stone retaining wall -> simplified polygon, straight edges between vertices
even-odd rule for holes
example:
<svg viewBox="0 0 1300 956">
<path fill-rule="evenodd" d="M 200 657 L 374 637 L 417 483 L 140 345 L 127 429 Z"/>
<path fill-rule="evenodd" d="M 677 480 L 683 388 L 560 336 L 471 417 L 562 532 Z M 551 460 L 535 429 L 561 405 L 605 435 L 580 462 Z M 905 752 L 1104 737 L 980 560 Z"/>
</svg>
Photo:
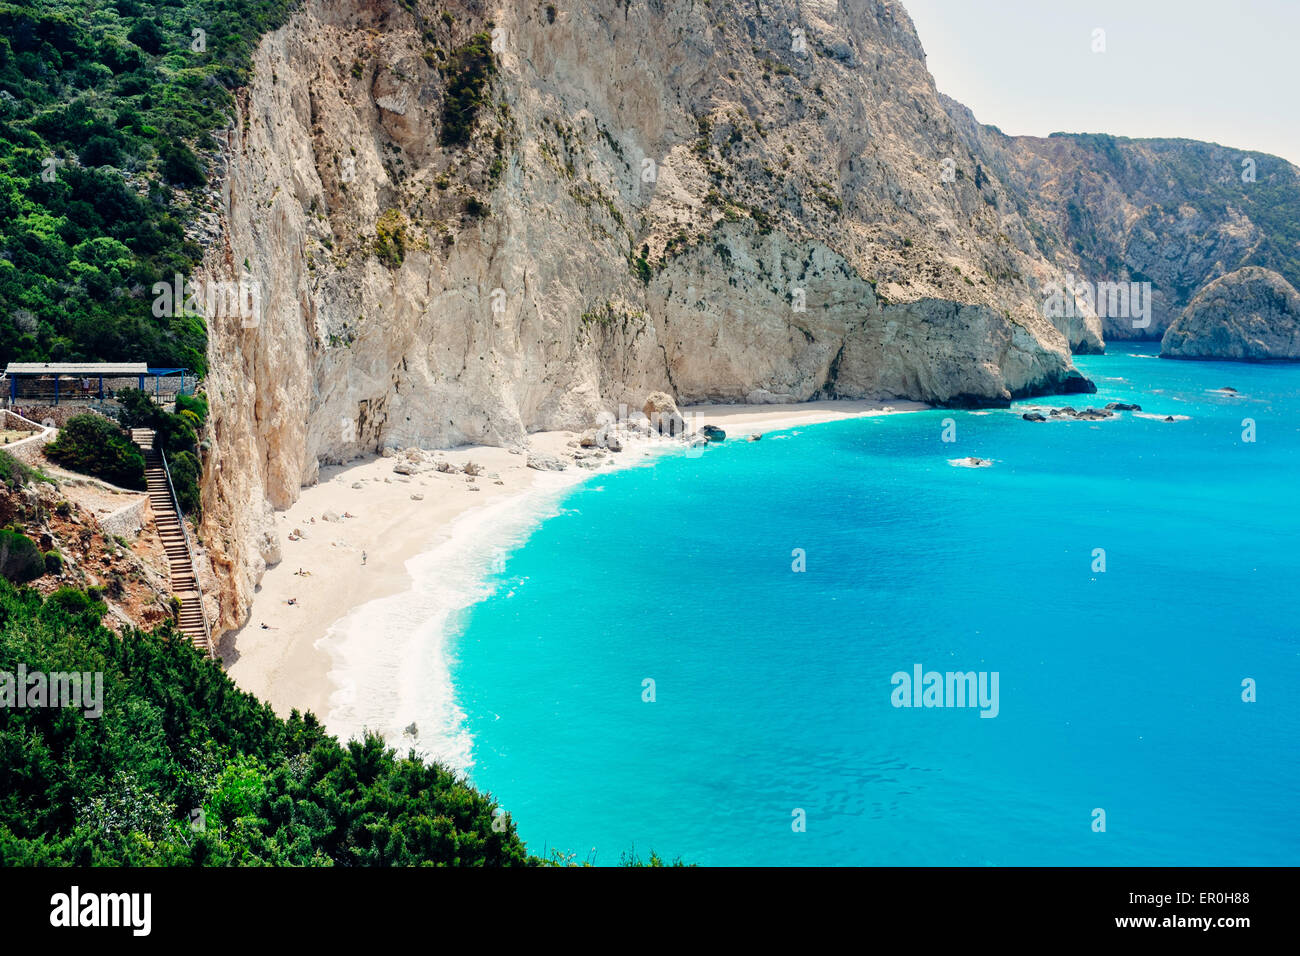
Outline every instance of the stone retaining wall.
<svg viewBox="0 0 1300 956">
<path fill-rule="evenodd" d="M 146 510 L 147 499 L 142 498 L 107 515 L 97 517 L 97 521 L 101 529 L 106 535 L 133 538 L 143 530 L 148 517 Z"/>
<path fill-rule="evenodd" d="M 21 416 L 41 424 L 52 422 L 54 427 L 60 428 L 66 425 L 68 419 L 74 415 L 87 413 L 90 409 L 85 406 L 62 405 L 56 406 L 25 405 L 18 401 L 13 407 Z"/>
</svg>

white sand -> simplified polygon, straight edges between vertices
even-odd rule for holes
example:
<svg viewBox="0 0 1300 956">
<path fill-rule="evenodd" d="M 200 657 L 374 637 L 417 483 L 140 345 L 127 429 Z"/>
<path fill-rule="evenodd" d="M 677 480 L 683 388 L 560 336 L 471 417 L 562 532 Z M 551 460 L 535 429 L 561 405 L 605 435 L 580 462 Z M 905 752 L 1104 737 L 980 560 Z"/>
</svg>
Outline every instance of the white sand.
<svg viewBox="0 0 1300 956">
<path fill-rule="evenodd" d="M 304 489 L 298 502 L 276 517 L 284 558 L 265 573 L 245 627 L 221 641 L 230 676 L 242 688 L 270 703 L 278 714 L 310 710 L 329 724 L 332 707 L 349 694 L 349 675 L 330 651 L 318 645 L 333 626 L 366 603 L 405 592 L 413 585 L 406 562 L 449 542 L 453 522 L 461 535 L 491 534 L 491 523 L 457 519 L 525 495 L 551 492 L 613 468 L 631 466 L 649 455 L 682 447 L 677 442 L 627 443 L 625 452 L 609 455 L 601 469 L 590 471 L 571 465 L 563 473 L 541 472 L 526 468 L 526 456 L 491 447 L 464 447 L 440 453 L 453 464 L 475 461 L 485 469 L 471 484 L 464 474 L 431 471 L 409 476 L 393 474 L 394 459 L 374 457 L 343 466 L 322 468 L 319 484 Z M 825 401 L 792 405 L 693 406 L 682 409 L 692 430 L 709 423 L 727 430 L 728 440 L 743 439 L 749 434 L 859 416 L 919 410 L 927 406 L 911 402 Z M 530 435 L 530 450 L 547 456 L 569 452 L 575 432 L 550 432 Z M 388 636 L 376 630 L 365 638 L 380 650 Z M 321 518 L 327 511 L 355 516 L 336 523 Z M 303 540 L 288 540 L 294 528 L 306 532 Z M 329 727 L 335 732 L 355 733 L 355 727 Z M 501 485 L 487 474 L 497 473 Z"/>
</svg>

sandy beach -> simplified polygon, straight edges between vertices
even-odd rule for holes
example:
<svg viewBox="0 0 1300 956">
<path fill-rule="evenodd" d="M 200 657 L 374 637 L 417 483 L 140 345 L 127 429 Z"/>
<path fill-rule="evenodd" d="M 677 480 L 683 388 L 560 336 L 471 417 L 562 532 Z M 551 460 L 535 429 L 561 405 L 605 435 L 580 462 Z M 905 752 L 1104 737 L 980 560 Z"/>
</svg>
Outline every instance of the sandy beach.
<svg viewBox="0 0 1300 956">
<path fill-rule="evenodd" d="M 407 476 L 393 472 L 399 458 L 371 457 L 341 466 L 322 467 L 318 484 L 304 489 L 297 503 L 275 516 L 282 547 L 282 561 L 266 571 L 244 628 L 224 636 L 219 649 L 233 681 L 269 703 L 283 716 L 293 709 L 315 712 L 335 733 L 352 733 L 357 729 L 329 716 L 350 677 L 331 650 L 320 645 L 333 628 L 365 604 L 403 593 L 413 585 L 407 563 L 418 556 L 449 545 L 456 527 L 482 545 L 493 524 L 473 521 L 475 513 L 500 512 L 533 496 L 555 495 L 593 475 L 642 462 L 647 456 L 681 450 L 681 443 L 666 441 L 627 441 L 622 452 L 607 454 L 593 471 L 571 465 L 560 473 L 527 468 L 527 455 L 496 447 L 469 446 L 435 452 L 458 470 L 471 460 L 484 470 L 472 480 L 465 473 L 428 470 Z M 920 410 L 927 406 L 915 402 L 824 401 L 791 405 L 717 405 L 682 407 L 689 429 L 712 423 L 726 430 L 729 438 L 846 418 Z M 574 453 L 578 432 L 543 432 L 528 436 L 531 453 L 559 456 Z M 379 649 L 388 638 L 378 626 L 364 638 Z"/>
</svg>

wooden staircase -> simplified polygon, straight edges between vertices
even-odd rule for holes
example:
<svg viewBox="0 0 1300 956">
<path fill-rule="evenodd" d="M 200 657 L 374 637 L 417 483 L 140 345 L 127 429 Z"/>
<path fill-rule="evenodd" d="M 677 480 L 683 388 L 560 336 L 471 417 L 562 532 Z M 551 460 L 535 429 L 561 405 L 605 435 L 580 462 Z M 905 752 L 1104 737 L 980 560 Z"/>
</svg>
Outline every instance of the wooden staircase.
<svg viewBox="0 0 1300 956">
<path fill-rule="evenodd" d="M 152 429 L 135 428 L 130 431 L 133 442 L 142 449 L 145 459 L 148 495 L 158 531 L 169 561 L 170 584 L 173 595 L 180 599 L 179 630 L 200 650 L 211 655 L 210 634 L 204 614 L 201 593 L 196 575 L 188 537 L 161 452 L 155 446 L 155 433 Z"/>
</svg>

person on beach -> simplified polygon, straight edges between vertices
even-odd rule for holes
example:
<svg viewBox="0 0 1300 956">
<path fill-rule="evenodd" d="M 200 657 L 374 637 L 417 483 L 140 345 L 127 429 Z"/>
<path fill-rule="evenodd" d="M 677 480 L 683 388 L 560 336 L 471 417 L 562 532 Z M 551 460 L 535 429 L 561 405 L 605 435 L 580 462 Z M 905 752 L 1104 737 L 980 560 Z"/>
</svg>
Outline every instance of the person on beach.
<svg viewBox="0 0 1300 956">
<path fill-rule="evenodd" d="M 366 551 L 363 550 L 362 555 L 362 561 L 363 567 L 366 563 L 367 557 Z"/>
</svg>

